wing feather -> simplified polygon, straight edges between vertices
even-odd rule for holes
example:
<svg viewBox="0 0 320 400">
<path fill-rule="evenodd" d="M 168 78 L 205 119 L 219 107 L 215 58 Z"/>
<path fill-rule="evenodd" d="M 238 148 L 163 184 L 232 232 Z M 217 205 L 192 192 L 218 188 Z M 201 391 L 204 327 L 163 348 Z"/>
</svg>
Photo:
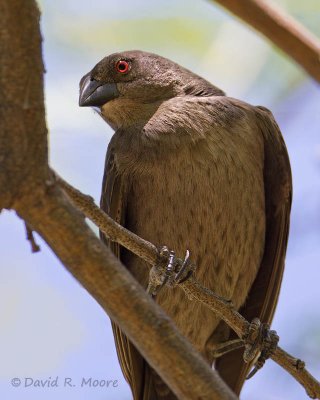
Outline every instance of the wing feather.
<svg viewBox="0 0 320 400">
<path fill-rule="evenodd" d="M 121 330 L 115 323 L 111 321 L 116 348 L 119 361 L 124 376 L 131 388 L 134 399 L 150 399 L 154 398 L 152 392 L 151 380 L 149 376 L 148 366 L 143 358 Z M 101 208 L 106 212 L 115 220 L 125 227 L 125 220 L 128 190 L 125 181 L 119 173 L 116 166 L 112 145 L 112 141 L 108 148 L 106 157 L 100 204 Z M 111 249 L 116 256 L 121 259 L 121 246 L 117 243 L 111 241 L 100 231 L 100 237 Z"/>
<path fill-rule="evenodd" d="M 264 140 L 264 181 L 265 191 L 266 225 L 265 250 L 259 271 L 245 303 L 239 312 L 250 321 L 257 316 L 263 322 L 271 324 L 278 299 L 284 268 L 289 228 L 292 193 L 292 183 L 290 163 L 286 147 L 279 128 L 270 111 L 263 107 L 256 107 L 257 124 Z M 242 357 L 244 351 L 240 349 L 224 356 L 217 360 L 216 367 L 222 377 L 238 395 L 252 365 L 245 364 Z"/>
</svg>

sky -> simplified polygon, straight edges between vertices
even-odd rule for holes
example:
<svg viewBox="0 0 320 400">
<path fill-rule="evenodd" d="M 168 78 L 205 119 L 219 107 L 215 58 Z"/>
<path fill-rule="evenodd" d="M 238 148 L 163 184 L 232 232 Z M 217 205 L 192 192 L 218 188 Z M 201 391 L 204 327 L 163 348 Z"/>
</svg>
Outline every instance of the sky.
<svg viewBox="0 0 320 400">
<path fill-rule="evenodd" d="M 285 138 L 292 164 L 294 192 L 289 244 L 282 290 L 273 325 L 280 337 L 280 345 L 295 356 L 304 360 L 312 373 L 320 378 L 320 293 L 319 289 L 320 229 L 319 213 L 320 209 L 320 86 L 306 76 L 303 71 L 261 37 L 213 4 L 206 1 L 193 2 L 180 0 L 120 2 L 107 1 L 43 0 L 41 26 L 44 39 L 43 52 L 46 69 L 45 85 L 47 121 L 49 129 L 50 165 L 62 176 L 85 193 L 92 195 L 98 204 L 106 148 L 112 134 L 111 129 L 91 110 L 78 108 L 78 81 L 104 56 L 115 51 L 135 48 L 154 52 L 169 57 L 209 80 L 232 96 L 254 104 L 264 105 L 272 110 Z M 42 251 L 31 255 L 29 243 L 25 239 L 24 223 L 13 212 L 3 211 L 0 217 L 1 257 L 0 266 L 0 318 L 2 328 L 0 332 L 0 398 L 6 400 L 56 399 L 127 400 L 131 398 L 130 391 L 121 373 L 115 352 L 109 318 L 95 301 L 66 270 L 45 243 L 36 235 Z M 302 387 L 272 361 L 268 361 L 262 371 L 245 384 L 241 399 L 255 400 L 259 389 L 259 400 L 289 399 L 294 400 L 307 398 Z M 280 1 L 280 4 L 316 33 L 320 34 L 315 22 L 315 15 L 320 12 L 320 6 L 315 2 Z M 95 388 L 94 381 L 102 385 Z"/>
</svg>

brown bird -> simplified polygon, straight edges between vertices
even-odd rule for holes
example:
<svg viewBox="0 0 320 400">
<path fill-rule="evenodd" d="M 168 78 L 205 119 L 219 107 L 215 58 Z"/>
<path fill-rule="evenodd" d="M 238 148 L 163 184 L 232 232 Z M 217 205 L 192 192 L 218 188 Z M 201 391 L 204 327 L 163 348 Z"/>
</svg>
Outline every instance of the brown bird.
<svg viewBox="0 0 320 400">
<path fill-rule="evenodd" d="M 263 322 L 271 322 L 279 294 L 288 236 L 292 189 L 290 165 L 285 145 L 279 129 L 270 111 L 262 107 L 256 107 L 230 97 L 209 82 L 175 63 L 157 55 L 139 51 L 128 51 L 110 55 L 101 60 L 80 82 L 80 106 L 96 106 L 100 115 L 115 131 L 108 148 L 102 189 L 101 206 L 109 215 L 130 230 L 158 246 L 166 245 L 182 257 L 189 248 L 193 262 L 197 265 L 196 277 L 204 286 L 231 301 L 249 321 L 257 316 Z M 236 393 L 240 392 L 249 367 L 243 361 L 241 351 L 234 351 L 215 360 L 214 351 L 217 345 L 227 341 L 231 336 L 229 329 L 213 312 L 199 303 L 189 300 L 178 286 L 174 289 L 163 288 L 155 299 L 205 359 L 218 370 L 221 376 Z M 117 326 L 113 324 L 117 352 L 124 375 L 130 385 L 135 400 L 175 399 L 175 396 L 143 358 Z M 144 288 L 148 286 L 149 267 L 140 259 L 115 243 L 110 243 L 112 249 Z"/>
</svg>

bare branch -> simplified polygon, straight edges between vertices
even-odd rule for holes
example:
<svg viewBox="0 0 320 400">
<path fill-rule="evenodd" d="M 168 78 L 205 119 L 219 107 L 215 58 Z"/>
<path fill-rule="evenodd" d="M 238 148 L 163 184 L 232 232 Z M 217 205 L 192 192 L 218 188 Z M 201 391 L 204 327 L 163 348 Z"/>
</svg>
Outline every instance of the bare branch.
<svg viewBox="0 0 320 400">
<path fill-rule="evenodd" d="M 309 31 L 301 24 L 269 1 L 263 0 L 215 0 L 215 1 L 260 32 L 299 64 L 316 80 L 320 82 L 320 41 Z"/>
<path fill-rule="evenodd" d="M 34 253 L 38 252 L 40 251 L 40 247 L 36 242 L 33 233 L 32 229 L 26 222 L 25 224 L 27 239 L 30 243 L 31 247 L 31 251 Z"/>
<path fill-rule="evenodd" d="M 118 224 L 96 205 L 91 197 L 85 195 L 57 176 L 57 181 L 79 210 L 83 212 L 85 216 L 92 220 L 106 236 L 122 245 L 152 265 L 158 262 L 160 258 L 159 250 L 152 244 L 144 240 Z M 225 300 L 200 284 L 193 276 L 187 280 L 179 284 L 188 297 L 204 304 L 214 312 L 230 326 L 244 342 L 248 334 L 250 323 L 237 312 L 229 301 Z M 291 356 L 278 346 L 271 358 L 295 378 L 307 391 L 309 397 L 320 399 L 320 384 L 305 368 L 304 362 Z"/>
</svg>

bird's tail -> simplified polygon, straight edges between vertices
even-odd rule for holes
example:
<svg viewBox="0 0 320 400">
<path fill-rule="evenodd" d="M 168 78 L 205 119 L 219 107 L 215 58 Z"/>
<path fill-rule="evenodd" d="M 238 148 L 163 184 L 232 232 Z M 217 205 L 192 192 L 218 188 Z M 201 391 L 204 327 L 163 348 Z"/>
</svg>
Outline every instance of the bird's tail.
<svg viewBox="0 0 320 400">
<path fill-rule="evenodd" d="M 127 381 L 131 388 L 133 396 L 133 400 L 179 400 L 170 389 L 163 381 L 160 377 L 150 366 L 134 346 L 123 333 L 116 324 L 112 323 L 112 325 L 119 362 L 123 373 Z"/>
</svg>

